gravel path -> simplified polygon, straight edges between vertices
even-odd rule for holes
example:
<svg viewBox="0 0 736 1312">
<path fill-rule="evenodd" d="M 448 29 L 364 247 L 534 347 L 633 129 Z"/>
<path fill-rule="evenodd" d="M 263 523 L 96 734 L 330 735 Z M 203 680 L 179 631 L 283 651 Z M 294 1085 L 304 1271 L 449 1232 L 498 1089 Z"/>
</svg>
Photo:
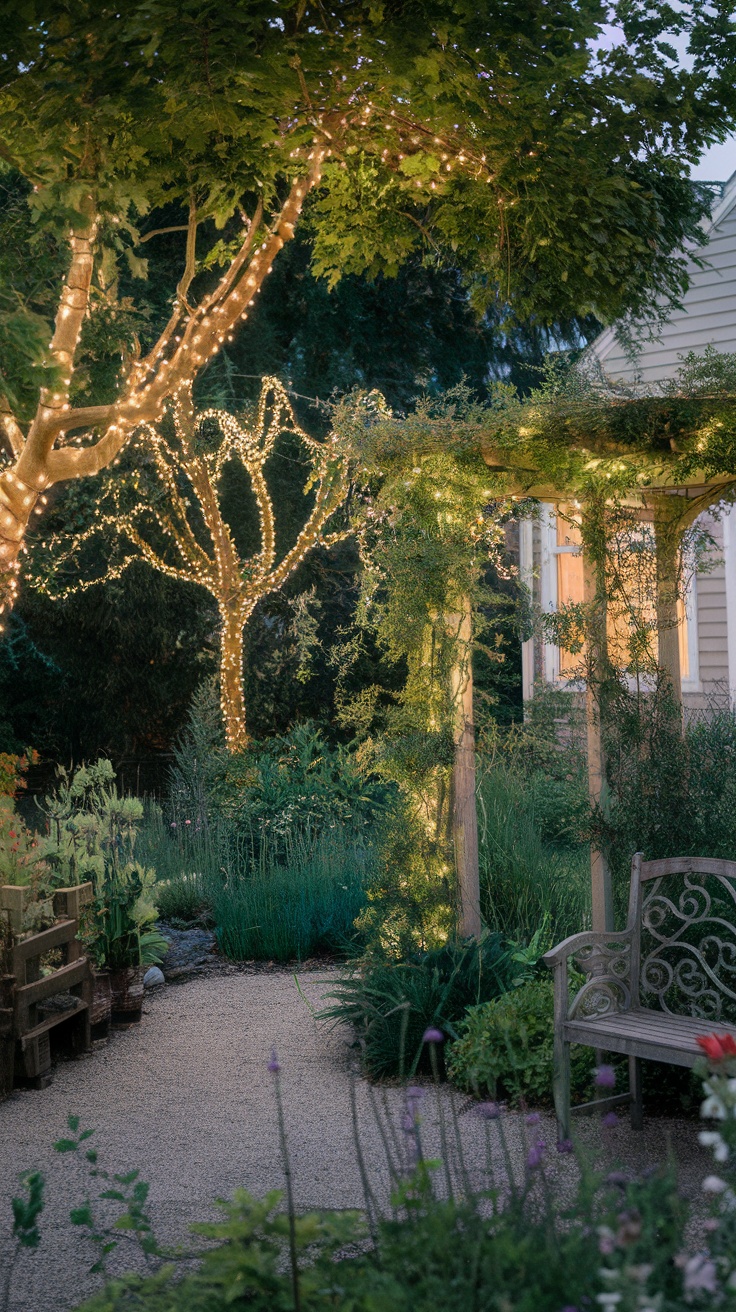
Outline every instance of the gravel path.
<svg viewBox="0 0 736 1312">
<path fill-rule="evenodd" d="M 96 1287 L 97 1278 L 84 1274 L 94 1258 L 87 1242 L 66 1220 L 68 1209 L 82 1201 L 84 1190 L 76 1157 L 55 1155 L 50 1146 L 63 1132 L 70 1112 L 94 1130 L 102 1168 L 117 1172 L 137 1167 L 151 1184 L 151 1211 L 159 1238 L 166 1243 L 186 1243 L 188 1223 L 213 1216 L 213 1200 L 243 1186 L 257 1195 L 283 1186 L 272 1081 L 266 1067 L 273 1044 L 279 1052 L 295 1191 L 299 1207 L 361 1207 L 363 1197 L 354 1144 L 350 1106 L 350 1061 L 345 1034 L 316 1023 L 291 974 L 283 973 L 229 973 L 193 978 L 148 994 L 142 1025 L 115 1033 L 88 1058 L 58 1066 L 52 1086 L 43 1091 L 17 1091 L 0 1106 L 0 1271 L 9 1256 L 10 1204 L 20 1171 L 37 1168 L 47 1175 L 47 1201 L 40 1250 L 22 1257 L 13 1279 L 12 1312 L 66 1312 Z M 611 1159 L 638 1166 L 662 1160 L 669 1139 L 676 1147 L 684 1190 L 694 1195 L 711 1162 L 696 1141 L 696 1125 L 651 1118 L 643 1134 L 633 1135 L 625 1122 L 609 1132 L 590 1120 L 581 1123 L 583 1139 Z M 384 1149 L 366 1083 L 357 1082 L 362 1148 L 377 1192 L 385 1196 L 387 1177 Z M 455 1098 L 468 1172 L 480 1181 L 486 1162 L 486 1127 L 463 1099 Z M 506 1117 L 508 1142 L 517 1171 L 522 1170 L 529 1137 L 556 1140 L 551 1117 L 532 1127 L 518 1114 Z M 427 1155 L 439 1155 L 437 1100 L 431 1089 L 425 1098 L 424 1147 Z M 322 972 L 302 974 L 299 985 L 311 1005 L 317 1009 L 336 976 Z M 384 1094 L 400 1139 L 401 1091 L 392 1088 Z M 553 1157 L 562 1191 L 570 1181 L 571 1159 Z M 504 1176 L 498 1145 L 491 1151 L 499 1180 Z M 443 1091 L 444 1110 L 450 1112 L 449 1091 Z"/>
</svg>

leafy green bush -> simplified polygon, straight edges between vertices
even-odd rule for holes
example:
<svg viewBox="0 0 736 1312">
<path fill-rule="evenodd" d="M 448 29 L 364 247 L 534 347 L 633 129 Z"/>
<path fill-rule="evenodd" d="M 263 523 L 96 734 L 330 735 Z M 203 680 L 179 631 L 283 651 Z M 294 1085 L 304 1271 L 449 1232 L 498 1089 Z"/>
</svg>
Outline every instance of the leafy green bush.
<svg viewBox="0 0 736 1312">
<path fill-rule="evenodd" d="M 538 927 L 544 924 L 549 945 L 588 926 L 590 911 L 590 869 L 588 844 L 570 841 L 554 843 L 543 835 L 566 823 L 565 809 L 570 802 L 562 788 L 555 791 L 549 778 L 536 770 L 528 776 L 502 760 L 486 764 L 482 760 L 478 783 L 479 847 L 482 911 L 487 924 L 518 940 L 526 939 Z"/>
<path fill-rule="evenodd" d="M 351 836 L 338 832 L 308 841 L 300 838 L 287 846 L 288 860 L 282 864 L 272 859 L 268 849 L 262 847 L 259 862 L 239 876 L 231 876 L 210 889 L 210 902 L 221 952 L 233 959 L 301 960 L 322 952 L 343 952 L 359 945 L 354 923 L 366 901 L 366 891 L 372 875 L 373 857 L 371 851 L 351 841 Z"/>
<path fill-rule="evenodd" d="M 315 726 L 304 722 L 283 736 L 252 743 L 242 752 L 230 758 L 212 794 L 212 804 L 216 813 L 229 819 L 234 836 L 246 835 L 256 859 L 262 842 L 267 842 L 271 856 L 287 856 L 289 844 L 296 838 L 309 839 L 324 832 L 351 829 L 356 836 L 371 832 L 395 791 L 365 774 L 352 753 L 342 745 L 331 746 Z"/>
<path fill-rule="evenodd" d="M 524 722 L 503 732 L 491 724 L 482 735 L 478 760 L 477 790 L 482 913 L 489 927 L 500 930 L 517 941 L 525 941 L 543 925 L 550 944 L 588 926 L 590 913 L 590 890 L 588 837 L 590 828 L 586 760 L 579 711 L 570 695 L 551 689 L 537 689 Z"/>
<path fill-rule="evenodd" d="M 336 1001 L 321 1013 L 322 1018 L 351 1025 L 366 1069 L 373 1077 L 412 1077 L 429 1059 L 422 1037 L 427 1027 L 434 1026 L 453 1038 L 468 1007 L 503 993 L 521 980 L 529 968 L 527 957 L 497 933 L 488 933 L 479 943 L 453 944 L 415 956 L 402 964 L 368 957 L 348 978 L 339 982 L 330 996 Z"/>
<path fill-rule="evenodd" d="M 514 1104 L 523 1101 L 533 1106 L 550 1105 L 552 1100 L 553 1053 L 553 990 L 551 977 L 528 981 L 503 996 L 469 1008 L 466 1018 L 459 1027 L 459 1038 L 451 1047 L 448 1057 L 448 1075 L 459 1087 L 478 1096 L 507 1099 Z M 572 1096 L 581 1102 L 590 1090 L 594 1057 L 590 1049 L 574 1045 L 571 1049 Z"/>
<path fill-rule="evenodd" d="M 683 730 L 680 710 L 662 690 L 639 704 L 622 692 L 616 699 L 615 714 L 609 714 L 606 726 L 606 754 L 610 795 L 607 809 L 595 816 L 594 827 L 608 852 L 614 877 L 619 921 L 625 916 L 632 854 L 641 849 L 647 859 L 676 855 L 698 855 L 730 859 L 736 858 L 736 711 L 713 707 L 687 719 Z"/>
</svg>

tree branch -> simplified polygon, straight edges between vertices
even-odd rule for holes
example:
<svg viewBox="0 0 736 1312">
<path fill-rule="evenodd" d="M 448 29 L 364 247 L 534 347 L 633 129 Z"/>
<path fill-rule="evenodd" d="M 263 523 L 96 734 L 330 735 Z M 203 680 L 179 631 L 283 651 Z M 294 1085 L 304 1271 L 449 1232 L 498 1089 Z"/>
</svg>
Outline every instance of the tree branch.
<svg viewBox="0 0 736 1312">
<path fill-rule="evenodd" d="M 13 414 L 9 411 L 0 412 L 0 423 L 10 446 L 13 456 L 17 458 L 21 455 L 25 444 L 25 439 L 22 431 Z"/>
<path fill-rule="evenodd" d="M 189 319 L 181 340 L 170 358 L 159 363 L 157 374 L 149 384 L 143 381 L 162 353 L 179 312 L 174 317 L 154 350 L 137 367 L 136 379 L 127 394 L 116 403 L 110 415 L 111 423 L 106 433 L 93 445 L 83 448 L 66 447 L 49 453 L 47 463 L 48 483 L 94 474 L 111 462 L 125 444 L 134 428 L 144 421 L 152 422 L 160 416 L 164 398 L 191 384 L 194 375 L 219 347 L 225 337 L 246 313 L 279 251 L 293 236 L 294 227 L 306 197 L 319 180 L 327 146 L 313 149 L 308 175 L 295 180 L 271 233 L 251 258 L 246 276 L 241 276 L 234 286 L 223 280 L 223 288 L 216 290 Z M 256 231 L 255 217 L 234 264 L 240 270 L 251 248 Z"/>
<path fill-rule="evenodd" d="M 188 291 L 196 270 L 196 253 L 197 211 L 194 197 L 190 199 L 189 218 L 186 230 L 187 236 L 184 273 L 177 287 L 177 298 L 190 313 L 193 313 L 186 299 Z"/>
<path fill-rule="evenodd" d="M 139 237 L 139 244 L 142 244 L 159 235 L 177 232 L 188 231 L 190 225 L 185 224 L 181 225 L 174 225 L 153 230 Z"/>
</svg>

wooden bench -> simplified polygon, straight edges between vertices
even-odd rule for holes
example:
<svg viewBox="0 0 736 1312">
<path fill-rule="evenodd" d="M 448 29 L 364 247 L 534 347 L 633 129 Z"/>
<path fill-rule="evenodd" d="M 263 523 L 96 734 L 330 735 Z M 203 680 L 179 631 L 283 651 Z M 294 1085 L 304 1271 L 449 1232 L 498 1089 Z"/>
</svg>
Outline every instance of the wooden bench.
<svg viewBox="0 0 736 1312">
<path fill-rule="evenodd" d="M 65 1036 L 75 1054 L 90 1050 L 90 1012 L 92 1000 L 92 977 L 89 962 L 77 937 L 81 907 L 92 898 L 92 886 L 88 884 L 58 891 L 54 897 L 55 924 L 48 929 L 19 940 L 13 937 L 2 955 L 0 981 L 0 1097 L 10 1092 L 16 1076 L 20 1074 L 42 1088 L 50 1081 L 51 1059 L 50 1039 L 52 1031 L 63 1025 Z M 62 964 L 48 973 L 42 972 L 42 958 L 58 950 Z"/>
<path fill-rule="evenodd" d="M 560 1139 L 570 1137 L 570 1044 L 579 1043 L 603 1052 L 626 1054 L 629 1060 L 629 1090 L 571 1109 L 575 1111 L 605 1110 L 619 1103 L 630 1104 L 632 1127 L 642 1129 L 641 1058 L 691 1067 L 702 1053 L 695 1039 L 714 1030 L 736 1036 L 736 862 L 696 857 L 678 857 L 645 862 L 640 853 L 633 857 L 627 925 L 623 932 L 585 932 L 571 936 L 542 958 L 554 974 L 554 1097 Z M 586 978 L 570 999 L 569 962 Z"/>
</svg>

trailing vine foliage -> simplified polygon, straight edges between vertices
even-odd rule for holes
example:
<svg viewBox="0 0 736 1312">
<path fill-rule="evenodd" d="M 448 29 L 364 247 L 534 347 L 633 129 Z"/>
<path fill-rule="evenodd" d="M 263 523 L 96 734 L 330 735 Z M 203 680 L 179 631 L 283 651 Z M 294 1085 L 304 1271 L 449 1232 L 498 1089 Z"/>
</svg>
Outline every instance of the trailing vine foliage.
<svg viewBox="0 0 736 1312">
<path fill-rule="evenodd" d="M 488 461 L 502 469 L 518 488 L 543 498 L 547 494 L 579 498 L 600 493 L 612 500 L 664 483 L 672 487 L 718 479 L 716 491 L 726 493 L 736 479 L 736 354 L 718 353 L 711 346 L 701 355 L 690 352 L 672 377 L 646 392 L 640 385 L 611 380 L 586 361 L 571 368 L 567 357 L 547 360 L 540 385 L 521 397 L 513 387 L 500 383 L 492 384 L 490 405 L 473 418 Z M 718 500 L 709 489 L 708 506 Z"/>
<path fill-rule="evenodd" d="M 434 399 L 423 399 L 407 417 L 393 414 L 379 393 L 358 393 L 336 406 L 333 425 L 353 453 L 364 494 L 358 518 L 363 569 L 355 626 L 333 657 L 341 669 L 338 699 L 341 721 L 357 731 L 363 762 L 398 785 L 403 802 L 402 828 L 390 836 L 384 852 L 384 883 L 363 920 L 381 923 L 381 947 L 394 952 L 435 945 L 449 933 L 453 922 L 454 888 L 450 825 L 451 782 L 457 719 L 457 693 L 453 677 L 460 661 L 473 659 L 459 633 L 464 619 L 471 616 L 473 645 L 483 638 L 482 604 L 490 599 L 483 577 L 490 557 L 503 569 L 504 522 L 511 504 L 499 503 L 477 443 L 466 442 L 463 430 L 479 407 L 463 384 Z M 367 635 L 377 642 L 390 668 L 404 671 L 402 687 L 392 691 L 379 682 L 351 694 L 351 675 Z M 483 644 L 490 659 L 499 658 L 490 644 Z"/>
</svg>

